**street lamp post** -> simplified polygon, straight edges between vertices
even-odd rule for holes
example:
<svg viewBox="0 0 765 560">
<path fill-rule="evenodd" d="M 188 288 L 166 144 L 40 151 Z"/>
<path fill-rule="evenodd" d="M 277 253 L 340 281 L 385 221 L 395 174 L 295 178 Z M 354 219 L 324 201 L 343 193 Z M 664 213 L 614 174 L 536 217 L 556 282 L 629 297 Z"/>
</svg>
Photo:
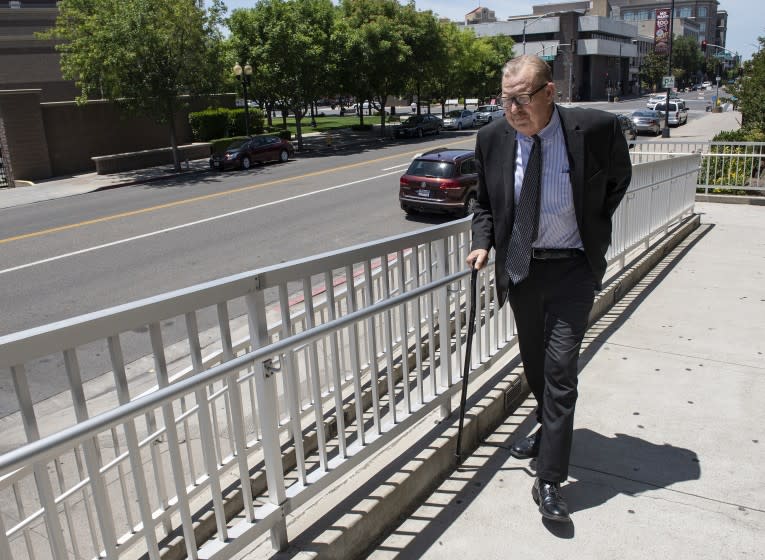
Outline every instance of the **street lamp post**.
<svg viewBox="0 0 765 560">
<path fill-rule="evenodd" d="M 526 54 L 526 31 L 527 25 L 531 25 L 540 20 L 550 15 L 556 14 L 558 12 L 547 12 L 530 21 L 523 19 L 523 36 L 522 40 L 523 46 L 523 54 Z"/>
<path fill-rule="evenodd" d="M 243 67 L 237 62 L 233 68 L 233 71 L 237 79 L 242 83 L 245 114 L 245 128 L 246 136 L 250 136 L 249 129 L 249 117 L 247 93 L 247 89 L 250 83 L 252 72 L 252 68 L 250 64 L 247 64 Z"/>
<path fill-rule="evenodd" d="M 672 53 L 674 40 L 673 36 L 674 6 L 674 0 L 672 0 L 670 8 L 669 27 L 669 37 L 668 60 L 668 76 L 672 76 Z M 665 126 L 662 132 L 662 138 L 670 138 L 669 120 L 668 122 L 669 114 L 669 106 L 671 87 L 668 85 L 666 93 L 665 110 Z"/>
</svg>

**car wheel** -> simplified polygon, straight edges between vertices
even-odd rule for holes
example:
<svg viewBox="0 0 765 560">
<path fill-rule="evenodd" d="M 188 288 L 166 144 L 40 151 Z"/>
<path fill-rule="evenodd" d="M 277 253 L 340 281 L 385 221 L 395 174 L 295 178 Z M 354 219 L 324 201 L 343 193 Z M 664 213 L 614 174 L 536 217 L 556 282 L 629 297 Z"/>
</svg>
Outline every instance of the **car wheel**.
<svg viewBox="0 0 765 560">
<path fill-rule="evenodd" d="M 280 152 L 279 157 L 279 161 L 282 163 L 286 163 L 289 159 L 289 154 L 287 150 L 283 148 Z"/>
<path fill-rule="evenodd" d="M 411 207 L 403 204 L 402 203 L 401 207 L 404 212 L 408 215 L 413 215 L 417 214 L 417 211 Z"/>
<path fill-rule="evenodd" d="M 418 128 L 416 132 L 416 134 L 418 138 L 422 138 L 423 136 L 423 130 L 420 128 Z"/>
<path fill-rule="evenodd" d="M 245 156 L 244 156 L 241 161 L 241 169 L 246 170 L 250 168 L 251 164 L 249 157 Z"/>
<path fill-rule="evenodd" d="M 490 123 L 492 121 L 492 117 L 490 116 L 489 115 L 487 122 L 488 123 Z"/>
<path fill-rule="evenodd" d="M 473 214 L 475 210 L 477 203 L 477 199 L 475 195 L 470 195 L 465 203 L 464 212 L 463 216 L 469 216 Z"/>
<path fill-rule="evenodd" d="M 438 135 L 440 134 L 441 127 L 439 126 L 437 126 L 435 130 L 435 134 Z"/>
<path fill-rule="evenodd" d="M 463 127 L 462 128 L 462 124 L 460 121 L 457 126 L 457 130 L 460 131 L 461 131 Z"/>
</svg>

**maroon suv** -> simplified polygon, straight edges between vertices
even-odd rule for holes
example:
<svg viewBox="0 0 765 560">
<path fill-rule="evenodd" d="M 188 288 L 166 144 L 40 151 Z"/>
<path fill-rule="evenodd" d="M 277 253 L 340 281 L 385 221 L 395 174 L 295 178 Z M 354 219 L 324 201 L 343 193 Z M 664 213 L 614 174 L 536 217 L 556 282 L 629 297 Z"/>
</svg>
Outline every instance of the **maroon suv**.
<svg viewBox="0 0 765 560">
<path fill-rule="evenodd" d="M 400 179 L 399 200 L 402 209 L 409 214 L 420 212 L 450 213 L 465 216 L 472 214 L 475 205 L 478 180 L 474 150 L 439 148 L 415 157 L 406 172 Z"/>
</svg>

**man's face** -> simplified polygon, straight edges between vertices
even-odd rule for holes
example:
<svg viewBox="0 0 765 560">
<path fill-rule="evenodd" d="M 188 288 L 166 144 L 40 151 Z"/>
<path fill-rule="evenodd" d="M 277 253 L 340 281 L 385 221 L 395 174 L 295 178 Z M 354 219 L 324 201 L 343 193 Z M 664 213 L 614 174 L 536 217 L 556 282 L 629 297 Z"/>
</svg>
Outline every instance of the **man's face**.
<svg viewBox="0 0 765 560">
<path fill-rule="evenodd" d="M 529 104 L 523 105 L 513 103 L 504 107 L 506 119 L 513 128 L 525 135 L 529 136 L 539 133 L 548 123 L 552 113 L 553 93 L 551 84 L 547 83 L 538 91 L 534 93 Z M 502 83 L 502 97 L 505 99 L 531 93 L 543 85 L 542 80 L 535 77 L 532 67 L 524 67 L 514 75 L 504 77 Z"/>
</svg>

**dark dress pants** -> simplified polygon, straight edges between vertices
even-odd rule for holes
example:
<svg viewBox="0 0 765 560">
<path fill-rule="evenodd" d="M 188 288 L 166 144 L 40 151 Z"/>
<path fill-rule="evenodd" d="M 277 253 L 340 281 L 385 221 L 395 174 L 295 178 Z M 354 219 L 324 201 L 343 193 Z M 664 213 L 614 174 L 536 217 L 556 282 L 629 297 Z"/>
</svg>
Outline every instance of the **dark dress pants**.
<svg viewBox="0 0 765 560">
<path fill-rule="evenodd" d="M 578 357 L 594 299 L 595 281 L 583 254 L 577 257 L 549 260 L 532 260 L 528 277 L 517 285 L 510 288 L 509 299 L 516 323 L 520 351 L 526 377 L 537 402 L 537 421 L 542 425 L 542 435 L 537 463 L 537 475 L 540 479 L 555 482 L 566 481 L 573 435 L 573 423 L 577 392 Z"/>
</svg>

